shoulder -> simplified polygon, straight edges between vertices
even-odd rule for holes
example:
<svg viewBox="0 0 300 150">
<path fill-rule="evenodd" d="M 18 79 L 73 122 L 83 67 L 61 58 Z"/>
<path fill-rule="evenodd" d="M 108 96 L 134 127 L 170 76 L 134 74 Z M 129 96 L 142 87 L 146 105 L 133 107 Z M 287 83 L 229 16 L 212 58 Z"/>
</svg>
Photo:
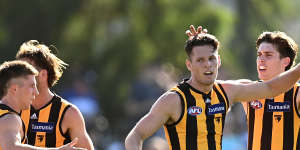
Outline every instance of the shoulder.
<svg viewBox="0 0 300 150">
<path fill-rule="evenodd" d="M 20 117 L 16 114 L 12 113 L 8 113 L 4 115 L 0 118 L 0 129 L 5 129 L 10 128 L 21 127 L 22 125 L 22 121 Z"/>
<path fill-rule="evenodd" d="M 157 103 L 160 103 L 166 105 L 172 105 L 172 104 L 180 102 L 180 97 L 179 93 L 177 93 L 173 91 L 167 91 L 167 92 L 160 96 L 158 100 L 157 99 Z"/>
<path fill-rule="evenodd" d="M 180 109 L 181 107 L 181 99 L 177 92 L 169 91 L 159 97 L 158 99 L 153 105 L 151 109 L 151 112 L 155 112 L 171 114 L 177 111 L 179 107 Z"/>
</svg>

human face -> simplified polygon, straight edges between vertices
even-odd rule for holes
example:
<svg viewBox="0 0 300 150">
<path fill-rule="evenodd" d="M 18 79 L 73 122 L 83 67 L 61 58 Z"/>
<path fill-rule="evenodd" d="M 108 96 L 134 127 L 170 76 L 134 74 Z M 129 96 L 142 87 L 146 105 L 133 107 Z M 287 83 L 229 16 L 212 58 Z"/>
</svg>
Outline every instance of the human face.
<svg viewBox="0 0 300 150">
<path fill-rule="evenodd" d="M 201 85 L 208 86 L 212 85 L 215 81 L 217 77 L 218 72 L 218 68 L 220 64 L 220 59 L 217 51 L 214 51 L 213 47 L 209 45 L 204 45 L 202 46 L 195 46 L 192 50 L 190 57 L 190 59 L 187 59 L 186 64 L 189 71 L 191 72 L 192 80 L 197 81 L 195 82 L 201 86 Z"/>
<path fill-rule="evenodd" d="M 17 93 L 16 95 L 19 101 L 19 106 L 21 110 L 29 109 L 32 102 L 35 98 L 35 96 L 39 94 L 37 89 L 35 76 L 33 75 L 28 75 L 19 79 L 21 83 L 22 84 L 19 84 L 17 89 Z"/>
<path fill-rule="evenodd" d="M 277 47 L 270 43 L 264 42 L 260 44 L 258 49 L 257 52 L 257 70 L 259 79 L 264 80 L 269 80 L 276 76 L 285 71 L 285 67 L 289 64 L 289 60 L 291 60 L 287 57 L 280 59 L 280 54 L 277 50 Z"/>
</svg>

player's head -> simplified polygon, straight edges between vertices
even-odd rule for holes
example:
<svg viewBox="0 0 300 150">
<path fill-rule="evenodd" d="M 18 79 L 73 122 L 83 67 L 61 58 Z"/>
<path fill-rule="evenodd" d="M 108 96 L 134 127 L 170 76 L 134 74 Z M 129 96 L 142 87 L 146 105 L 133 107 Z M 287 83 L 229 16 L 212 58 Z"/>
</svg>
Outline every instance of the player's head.
<svg viewBox="0 0 300 150">
<path fill-rule="evenodd" d="M 31 65 L 26 62 L 22 61 L 18 61 L 16 60 L 14 61 L 4 62 L 4 63 L 0 65 L 0 99 L 1 99 L 6 96 L 9 95 L 13 97 L 18 100 L 18 107 L 22 109 L 28 109 L 32 101 L 38 93 L 36 85 L 35 75 L 36 76 L 38 75 L 38 71 Z"/>
<path fill-rule="evenodd" d="M 187 54 L 188 58 L 186 60 L 186 65 L 192 76 L 198 83 L 208 85 L 213 84 L 216 79 L 218 72 L 218 68 L 221 64 L 219 54 L 218 56 L 219 42 L 216 37 L 210 34 L 199 34 L 194 37 L 186 41 L 185 50 Z"/>
<path fill-rule="evenodd" d="M 274 77 L 283 72 L 291 68 L 291 67 L 294 63 L 297 54 L 298 48 L 298 47 L 294 40 L 285 34 L 284 32 L 275 31 L 273 32 L 264 32 L 260 35 L 259 36 L 256 42 L 257 54 L 257 68 L 258 74 L 260 79 L 265 80 L 269 80 Z"/>
<path fill-rule="evenodd" d="M 48 46 L 39 43 L 39 42 L 35 40 L 31 40 L 22 44 L 16 56 L 17 59 L 24 60 L 28 62 L 34 66 L 40 73 L 45 74 L 46 79 L 47 81 L 48 87 L 52 87 L 59 80 L 62 75 L 64 69 L 66 68 L 67 64 L 52 53 L 51 52 Z"/>
</svg>

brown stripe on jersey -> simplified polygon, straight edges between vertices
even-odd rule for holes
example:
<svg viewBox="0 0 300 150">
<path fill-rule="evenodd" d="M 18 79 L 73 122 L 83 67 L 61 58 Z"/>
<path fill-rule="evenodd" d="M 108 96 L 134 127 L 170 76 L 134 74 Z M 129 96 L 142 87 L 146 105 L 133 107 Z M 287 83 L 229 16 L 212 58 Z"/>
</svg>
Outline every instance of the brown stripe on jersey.
<svg viewBox="0 0 300 150">
<path fill-rule="evenodd" d="M 33 132 L 32 129 L 32 122 L 37 122 L 39 117 L 39 111 L 35 111 L 32 107 L 30 110 L 29 121 L 27 132 L 28 144 L 31 145 L 35 145 L 36 133 L 37 132 Z M 30 117 L 35 113 L 36 115 L 36 119 L 31 119 Z"/>
<path fill-rule="evenodd" d="M 55 131 L 59 115 L 59 114 L 61 107 L 61 103 L 59 99 L 57 98 L 59 97 L 55 97 L 55 99 L 54 99 L 50 110 L 49 117 L 48 121 L 49 123 L 53 122 L 54 124 L 54 128 L 52 133 L 48 133 L 47 131 L 46 135 L 46 147 L 56 147 L 56 133 Z"/>
<path fill-rule="evenodd" d="M 262 130 L 261 145 L 261 150 L 270 150 L 271 148 L 271 146 L 272 134 L 269 134 L 273 132 L 272 131 L 273 125 L 272 127 L 273 121 L 273 112 L 269 112 L 267 111 L 268 103 L 270 102 L 274 102 L 274 99 L 266 99 L 265 102 L 264 110 Z"/>
<path fill-rule="evenodd" d="M 226 104 L 228 101 L 225 102 L 224 98 L 223 97 L 219 91 L 217 90 L 215 86 L 213 88 L 216 93 L 220 103 L 224 103 L 225 105 L 225 110 L 229 109 L 227 108 L 228 106 Z M 224 111 L 226 112 L 222 114 L 222 133 L 224 129 L 225 119 L 227 111 Z M 223 89 L 221 85 L 219 83 L 219 86 L 226 98 L 227 99 L 226 92 L 225 94 L 224 90 L 221 89 Z M 222 142 L 223 134 L 221 137 L 221 150 L 222 148 Z"/>
<path fill-rule="evenodd" d="M 294 97 L 294 102 L 295 110 L 296 112 L 298 117 L 300 118 L 300 112 L 298 111 L 297 98 L 299 87 L 300 86 L 297 86 L 296 91 Z M 300 106 L 299 105 L 299 107 L 300 107 Z"/>
<path fill-rule="evenodd" d="M 174 126 L 169 126 L 171 127 L 167 127 L 167 129 L 169 136 L 172 147 L 172 150 L 180 150 L 180 145 L 178 135 L 176 129 L 176 127 Z"/>
<path fill-rule="evenodd" d="M 247 107 L 248 111 L 248 116 L 249 114 L 248 120 L 249 118 L 248 126 L 249 130 L 248 128 L 248 150 L 252 150 L 253 148 L 252 149 L 253 145 L 253 139 L 254 129 L 255 113 L 255 109 L 250 106 L 250 102 L 248 102 L 248 109 Z"/>
<path fill-rule="evenodd" d="M 197 125 L 197 118 L 194 116 L 190 116 L 192 115 L 187 114 L 186 125 L 186 150 L 197 150 L 197 134 L 198 130 Z M 196 101 L 194 97 L 192 95 L 188 86 L 188 84 L 179 84 L 181 85 L 177 87 L 185 94 L 187 103 L 187 109 L 193 106 L 196 106 Z"/>
<path fill-rule="evenodd" d="M 215 135 L 216 134 L 215 130 L 214 119 L 214 115 L 212 115 L 206 114 L 210 111 L 208 109 L 211 105 L 210 101 L 209 103 L 206 103 L 206 109 L 205 107 L 206 117 L 207 131 L 208 133 L 207 138 L 208 146 L 209 150 L 216 150 L 216 146 Z M 202 94 L 203 100 L 206 100 L 207 98 L 211 99 L 211 96 L 209 95 Z"/>
<path fill-rule="evenodd" d="M 288 112 L 284 112 L 284 125 L 283 140 L 284 138 L 283 145 L 283 150 L 291 150 L 293 149 L 294 139 L 294 118 L 293 107 L 290 107 L 290 111 Z M 284 100 L 285 102 L 289 101 L 291 105 L 289 106 L 293 106 L 293 87 L 292 89 L 285 93 Z"/>
<path fill-rule="evenodd" d="M 225 96 L 225 100 L 227 104 L 229 105 L 230 104 L 227 95 L 221 84 L 219 83 L 218 84 L 224 96 Z M 222 99 L 224 98 L 221 95 Z M 215 90 L 219 92 L 218 90 Z M 218 98 L 220 98 L 219 95 Z M 229 107 L 228 105 L 227 107 Z M 220 99 L 219 99 L 220 100 Z M 226 109 L 227 110 L 227 109 Z"/>
</svg>

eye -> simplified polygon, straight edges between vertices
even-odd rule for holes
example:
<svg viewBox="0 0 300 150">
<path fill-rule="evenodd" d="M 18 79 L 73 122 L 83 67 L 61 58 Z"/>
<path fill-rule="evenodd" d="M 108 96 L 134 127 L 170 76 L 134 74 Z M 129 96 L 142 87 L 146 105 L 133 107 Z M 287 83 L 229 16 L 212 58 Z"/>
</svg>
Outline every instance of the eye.
<svg viewBox="0 0 300 150">
<path fill-rule="evenodd" d="M 271 54 L 266 54 L 267 57 L 271 57 L 273 55 Z"/>
<path fill-rule="evenodd" d="M 196 60 L 196 61 L 201 63 L 205 61 L 204 60 L 203 58 L 200 58 Z"/>
<path fill-rule="evenodd" d="M 216 60 L 216 57 L 210 57 L 209 60 L 212 61 Z"/>
<path fill-rule="evenodd" d="M 261 53 L 257 53 L 257 55 L 258 57 L 262 55 Z"/>
</svg>

